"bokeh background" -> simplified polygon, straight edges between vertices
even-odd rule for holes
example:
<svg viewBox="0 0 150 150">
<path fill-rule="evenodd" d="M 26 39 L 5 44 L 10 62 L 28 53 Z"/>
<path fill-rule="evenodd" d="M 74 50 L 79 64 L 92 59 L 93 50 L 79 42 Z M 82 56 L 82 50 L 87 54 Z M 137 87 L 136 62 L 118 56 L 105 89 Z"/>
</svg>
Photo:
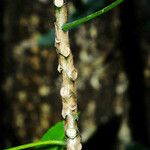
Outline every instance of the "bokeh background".
<svg viewBox="0 0 150 150">
<path fill-rule="evenodd" d="M 70 42 L 74 57 L 75 65 L 79 72 L 77 87 L 78 93 L 78 108 L 80 112 L 80 118 L 79 122 L 83 143 L 83 149 L 89 150 L 93 150 L 95 145 L 97 150 L 101 149 L 108 150 L 148 150 L 150 147 L 150 0 L 125 0 L 125 2 L 118 7 L 92 21 L 70 31 Z M 58 63 L 54 45 L 54 9 L 52 0 L 1 0 L 0 4 L 1 8 L 0 17 L 0 90 L 0 149 L 18 145 L 38 140 L 45 131 L 57 122 L 61 120 L 61 100 L 59 93 L 61 79 L 57 70 Z M 69 10 L 69 22 L 96 11 L 111 3 L 113 0 L 71 0 L 68 2 Z"/>
</svg>

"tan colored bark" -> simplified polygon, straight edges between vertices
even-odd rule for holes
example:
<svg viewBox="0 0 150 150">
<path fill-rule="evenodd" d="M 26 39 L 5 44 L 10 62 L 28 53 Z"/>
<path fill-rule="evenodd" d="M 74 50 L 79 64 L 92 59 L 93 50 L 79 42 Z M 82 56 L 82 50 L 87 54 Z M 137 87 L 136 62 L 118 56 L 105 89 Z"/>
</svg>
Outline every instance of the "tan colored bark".
<svg viewBox="0 0 150 150">
<path fill-rule="evenodd" d="M 56 35 L 55 40 L 55 45 L 58 56 L 59 61 L 58 70 L 61 73 L 62 77 L 62 86 L 60 92 L 60 94 L 62 98 L 62 107 L 63 105 L 62 111 L 62 115 L 65 121 L 65 132 L 67 139 L 67 150 L 81 150 L 81 141 L 77 125 L 77 120 L 75 119 L 77 116 L 77 98 L 76 87 L 77 71 L 75 68 L 73 64 L 73 57 L 70 48 L 68 32 L 64 32 L 61 28 L 63 24 L 67 23 L 67 7 L 63 0 L 54 0 L 55 7 L 55 13 L 56 17 L 55 28 Z"/>
</svg>

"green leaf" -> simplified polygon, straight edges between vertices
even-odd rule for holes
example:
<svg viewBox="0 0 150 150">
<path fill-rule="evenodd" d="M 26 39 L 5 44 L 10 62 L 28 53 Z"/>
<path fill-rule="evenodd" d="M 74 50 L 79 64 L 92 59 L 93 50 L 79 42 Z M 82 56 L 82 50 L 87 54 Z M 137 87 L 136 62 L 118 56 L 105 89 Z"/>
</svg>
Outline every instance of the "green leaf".
<svg viewBox="0 0 150 150">
<path fill-rule="evenodd" d="M 144 145 L 137 143 L 131 143 L 127 146 L 126 150 L 147 150 L 149 149 L 144 146 Z"/>
<path fill-rule="evenodd" d="M 41 138 L 40 141 L 54 140 L 61 141 L 65 141 L 65 137 L 64 126 L 64 122 L 62 121 L 63 122 L 59 122 L 55 125 L 49 129 L 47 131 Z M 45 147 L 39 147 L 35 149 L 37 150 L 62 150 L 65 148 L 62 146 L 53 145 Z"/>
</svg>

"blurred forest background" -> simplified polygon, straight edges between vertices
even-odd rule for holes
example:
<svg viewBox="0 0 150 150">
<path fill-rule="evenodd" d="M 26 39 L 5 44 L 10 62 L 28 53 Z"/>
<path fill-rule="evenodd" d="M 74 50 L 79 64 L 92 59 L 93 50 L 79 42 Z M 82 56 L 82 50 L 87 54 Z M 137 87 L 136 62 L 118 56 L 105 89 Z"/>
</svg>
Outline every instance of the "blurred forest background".
<svg viewBox="0 0 150 150">
<path fill-rule="evenodd" d="M 150 145 L 150 0 L 126 0 L 120 6 L 88 23 L 70 31 L 70 42 L 74 57 L 75 65 L 79 72 L 78 85 L 78 103 L 80 114 L 80 120 L 79 120 L 83 143 L 83 149 L 90 150 L 96 145 L 97 149 L 110 150 L 123 150 L 127 149 L 144 150 L 149 149 Z M 44 132 L 56 122 L 62 120 L 61 115 L 61 100 L 59 94 L 61 80 L 57 68 L 57 57 L 54 46 L 54 11 L 53 2 L 49 0 L 1 0 L 0 3 L 1 8 L 0 17 L 1 22 L 0 27 L 0 106 L 0 149 L 34 141 L 39 139 Z M 96 11 L 111 3 L 113 0 L 69 0 L 69 22 Z"/>
</svg>

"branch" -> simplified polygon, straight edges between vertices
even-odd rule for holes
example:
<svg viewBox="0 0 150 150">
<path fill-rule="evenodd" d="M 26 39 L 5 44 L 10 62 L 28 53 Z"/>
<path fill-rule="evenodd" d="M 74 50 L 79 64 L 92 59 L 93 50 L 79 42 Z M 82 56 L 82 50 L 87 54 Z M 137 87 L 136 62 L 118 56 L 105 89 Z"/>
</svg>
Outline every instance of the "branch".
<svg viewBox="0 0 150 150">
<path fill-rule="evenodd" d="M 34 147 L 41 146 L 55 145 L 64 146 L 67 144 L 63 141 L 50 140 L 48 141 L 43 141 L 37 142 L 26 144 L 19 146 L 11 148 L 5 149 L 6 150 L 21 150 Z"/>
<path fill-rule="evenodd" d="M 91 20 L 109 11 L 124 1 L 125 0 L 118 0 L 114 2 L 102 9 L 98 11 L 87 16 L 80 19 L 74 21 L 70 23 L 67 23 L 62 26 L 62 30 L 65 31 L 67 31 L 78 26 Z"/>
<path fill-rule="evenodd" d="M 76 118 L 77 114 L 77 98 L 76 87 L 77 71 L 75 67 L 74 68 L 74 63 L 72 53 L 70 47 L 68 32 L 64 32 L 61 28 L 63 24 L 67 23 L 67 4 L 62 0 L 54 0 L 55 10 L 56 21 L 55 24 L 55 43 L 56 51 L 58 55 L 59 64 L 58 66 L 58 70 L 61 74 L 62 80 L 62 84 L 61 88 L 60 93 L 62 100 L 62 115 L 65 121 L 65 127 L 64 125 L 65 130 L 67 145 L 67 150 L 81 150 L 82 146 Z"/>
</svg>

